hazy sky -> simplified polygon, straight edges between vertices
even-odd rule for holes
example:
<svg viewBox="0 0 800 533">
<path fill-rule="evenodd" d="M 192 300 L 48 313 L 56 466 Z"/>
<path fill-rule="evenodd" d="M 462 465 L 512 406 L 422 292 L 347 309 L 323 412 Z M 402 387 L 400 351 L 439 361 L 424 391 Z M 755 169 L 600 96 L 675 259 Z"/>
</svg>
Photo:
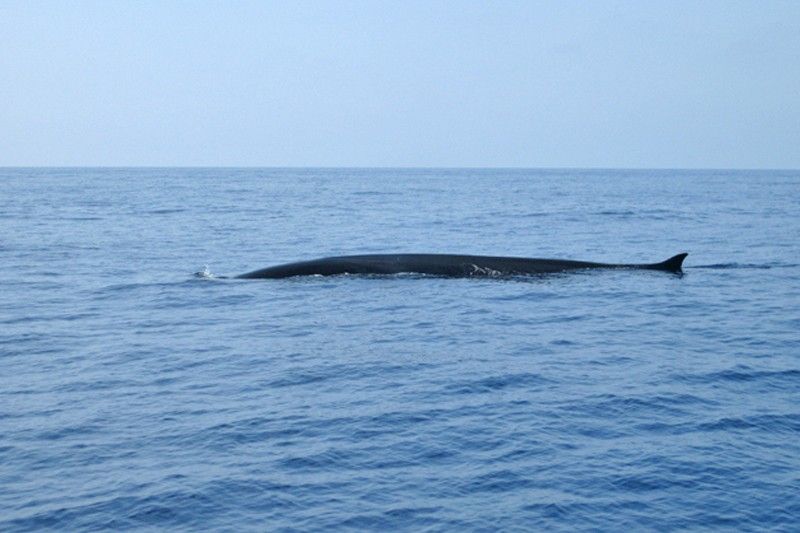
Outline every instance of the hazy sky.
<svg viewBox="0 0 800 533">
<path fill-rule="evenodd" d="M 800 168 L 800 1 L 560 1 L 471 1 L 189 2 L 45 2 L 0 0 L 0 165 L 150 165 L 652 167 Z"/>
</svg>

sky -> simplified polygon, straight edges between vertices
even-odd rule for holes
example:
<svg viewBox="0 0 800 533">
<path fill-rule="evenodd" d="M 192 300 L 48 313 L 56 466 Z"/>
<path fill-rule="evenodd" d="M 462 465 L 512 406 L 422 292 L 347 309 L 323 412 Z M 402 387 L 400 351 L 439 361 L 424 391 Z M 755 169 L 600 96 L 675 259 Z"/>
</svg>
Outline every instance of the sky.
<svg viewBox="0 0 800 533">
<path fill-rule="evenodd" d="M 584 1 L 299 1 L 0 1 L 0 166 L 271 166 L 721 168 L 800 168 L 800 1 Z"/>
</svg>

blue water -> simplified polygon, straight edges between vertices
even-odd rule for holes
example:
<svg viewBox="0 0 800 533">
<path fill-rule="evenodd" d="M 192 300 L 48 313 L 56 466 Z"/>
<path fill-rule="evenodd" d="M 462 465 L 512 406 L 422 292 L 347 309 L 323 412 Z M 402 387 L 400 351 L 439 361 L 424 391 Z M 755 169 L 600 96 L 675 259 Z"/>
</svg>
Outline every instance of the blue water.
<svg viewBox="0 0 800 533">
<path fill-rule="evenodd" d="M 800 513 L 800 171 L 437 170 L 301 169 L 0 169 L 0 531 L 129 529 L 214 530 L 479 530 L 674 529 L 797 530 Z M 599 271 L 524 279 L 443 279 L 421 276 L 312 278 L 283 280 L 225 280 L 217 278 L 283 262 L 340 254 L 396 251 L 511 255 L 619 262 L 656 262 L 686 250 L 685 276 L 639 271 Z"/>
</svg>

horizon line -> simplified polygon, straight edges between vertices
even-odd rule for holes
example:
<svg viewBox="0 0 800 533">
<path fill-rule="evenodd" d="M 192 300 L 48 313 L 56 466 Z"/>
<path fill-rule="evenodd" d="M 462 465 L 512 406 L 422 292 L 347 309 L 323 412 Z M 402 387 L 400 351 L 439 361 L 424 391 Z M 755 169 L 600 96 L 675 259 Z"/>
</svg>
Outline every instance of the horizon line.
<svg viewBox="0 0 800 533">
<path fill-rule="evenodd" d="M 0 169 L 276 169 L 284 169 L 357 170 L 559 170 L 637 170 L 642 171 L 651 170 L 656 171 L 669 170 L 688 171 L 692 170 L 715 171 L 800 171 L 800 167 L 796 168 L 786 167 L 641 167 L 603 166 L 594 167 L 574 166 L 566 166 L 562 167 L 554 166 L 381 166 L 340 166 L 312 165 L 308 166 L 294 165 L 0 165 Z"/>
</svg>

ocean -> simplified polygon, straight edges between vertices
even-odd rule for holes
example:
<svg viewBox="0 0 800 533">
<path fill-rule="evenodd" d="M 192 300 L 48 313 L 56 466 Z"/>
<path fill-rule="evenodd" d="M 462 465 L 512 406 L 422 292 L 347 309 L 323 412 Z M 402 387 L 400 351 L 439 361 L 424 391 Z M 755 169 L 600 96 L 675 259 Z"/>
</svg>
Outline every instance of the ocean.
<svg viewBox="0 0 800 533">
<path fill-rule="evenodd" d="M 469 531 L 682 530 L 711 529 L 797 531 L 800 516 L 800 171 L 432 169 L 0 168 L 0 530 L 314 531 L 325 530 Z M 220 279 L 270 265 L 331 255 L 395 252 L 454 253 L 564 258 L 606 262 L 656 262 L 685 251 L 684 275 L 632 270 L 587 271 L 536 277 L 446 279 L 420 275 L 312 277 L 277 280 Z"/>
</svg>

